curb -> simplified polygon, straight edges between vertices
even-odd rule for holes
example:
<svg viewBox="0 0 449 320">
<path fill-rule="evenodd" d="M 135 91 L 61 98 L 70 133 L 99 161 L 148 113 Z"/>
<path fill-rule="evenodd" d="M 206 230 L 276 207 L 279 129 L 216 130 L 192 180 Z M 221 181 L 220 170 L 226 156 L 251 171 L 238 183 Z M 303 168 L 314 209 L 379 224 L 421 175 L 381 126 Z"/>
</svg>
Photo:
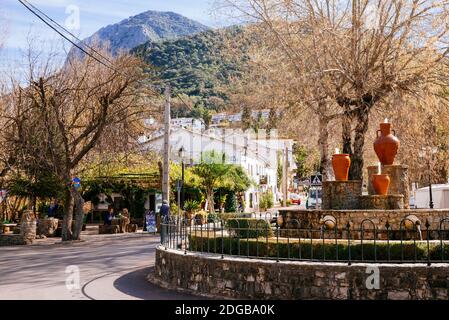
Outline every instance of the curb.
<svg viewBox="0 0 449 320">
<path fill-rule="evenodd" d="M 81 245 L 98 242 L 110 240 L 114 241 L 115 240 L 135 239 L 144 238 L 150 238 L 155 236 L 152 234 L 146 234 L 140 233 L 142 234 L 137 234 L 121 236 L 114 236 L 108 235 L 100 236 L 102 235 L 85 236 L 80 240 L 66 241 L 64 242 L 60 240 L 55 240 L 54 242 L 44 243 L 46 242 L 40 243 L 36 243 L 26 246 L 16 246 L 19 247 L 31 247 L 60 246 L 68 246 Z M 55 239 L 53 238 L 46 238 L 49 239 Z"/>
</svg>

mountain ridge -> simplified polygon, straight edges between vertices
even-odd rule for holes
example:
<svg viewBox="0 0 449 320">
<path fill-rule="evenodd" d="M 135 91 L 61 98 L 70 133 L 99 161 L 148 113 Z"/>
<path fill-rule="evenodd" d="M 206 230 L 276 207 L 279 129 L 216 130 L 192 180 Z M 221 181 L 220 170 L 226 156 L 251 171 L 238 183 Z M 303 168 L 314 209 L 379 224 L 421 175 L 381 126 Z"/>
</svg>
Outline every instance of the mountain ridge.
<svg viewBox="0 0 449 320">
<path fill-rule="evenodd" d="M 159 11 L 149 10 L 133 16 L 114 24 L 111 24 L 100 29 L 90 36 L 80 42 L 90 46 L 94 45 L 107 46 L 110 51 L 113 55 L 119 54 L 122 50 L 127 52 L 136 47 L 149 41 L 154 42 L 176 39 L 182 37 L 192 35 L 212 29 L 198 22 L 171 11 Z M 75 53 L 74 48 L 69 52 L 69 57 Z"/>
</svg>

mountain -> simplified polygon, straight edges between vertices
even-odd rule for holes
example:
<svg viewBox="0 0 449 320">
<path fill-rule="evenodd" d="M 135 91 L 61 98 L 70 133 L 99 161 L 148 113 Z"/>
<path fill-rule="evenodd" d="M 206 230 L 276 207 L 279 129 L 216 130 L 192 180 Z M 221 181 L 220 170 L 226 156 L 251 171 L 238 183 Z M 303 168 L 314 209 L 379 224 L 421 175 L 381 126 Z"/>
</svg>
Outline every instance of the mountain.
<svg viewBox="0 0 449 320">
<path fill-rule="evenodd" d="M 175 93 L 198 98 L 207 109 L 219 110 L 223 106 L 227 99 L 226 95 L 223 90 L 229 83 L 231 78 L 240 77 L 245 68 L 245 64 L 248 58 L 243 46 L 238 53 L 230 54 L 226 44 L 235 39 L 242 30 L 238 27 L 230 27 L 222 30 L 211 30 L 194 35 L 172 40 L 160 42 L 148 42 L 135 48 L 131 52 L 144 60 L 150 67 L 147 71 L 152 78 L 159 78 L 169 83 Z"/>
<path fill-rule="evenodd" d="M 118 23 L 107 26 L 101 29 L 89 37 L 82 41 L 89 45 L 96 43 L 109 44 L 111 52 L 115 55 L 122 50 L 128 51 L 137 46 L 147 42 L 156 42 L 164 40 L 175 39 L 180 37 L 193 35 L 210 29 L 200 23 L 187 18 L 181 15 L 171 12 L 148 11 L 124 20 Z M 72 49 L 68 56 L 70 56 L 74 53 Z"/>
</svg>

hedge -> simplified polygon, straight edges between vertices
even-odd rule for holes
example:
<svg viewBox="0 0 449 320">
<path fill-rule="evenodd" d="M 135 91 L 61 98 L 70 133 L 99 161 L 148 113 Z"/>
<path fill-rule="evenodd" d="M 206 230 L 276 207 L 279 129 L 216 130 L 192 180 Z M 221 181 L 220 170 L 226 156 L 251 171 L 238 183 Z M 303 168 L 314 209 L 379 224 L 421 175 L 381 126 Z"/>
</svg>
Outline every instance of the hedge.
<svg viewBox="0 0 449 320">
<path fill-rule="evenodd" d="M 230 219 L 243 218 L 251 218 L 253 214 L 249 213 L 234 213 L 236 212 L 231 213 L 227 212 L 229 213 L 218 213 L 218 216 L 220 220 L 226 221 Z"/>
<path fill-rule="evenodd" d="M 323 244 L 322 240 L 316 239 L 311 242 L 310 239 L 301 239 L 301 243 L 296 239 L 290 243 L 283 239 L 277 243 L 275 238 L 268 239 L 261 237 L 257 239 L 252 239 L 229 237 L 221 237 L 211 238 L 189 235 L 189 250 L 231 255 L 253 256 L 277 258 L 279 253 L 279 258 L 284 259 L 291 259 L 348 261 L 349 253 L 347 241 L 338 241 L 338 243 L 327 241 Z M 373 240 L 364 242 L 356 241 L 352 242 L 350 248 L 351 260 L 382 261 L 388 261 L 415 260 L 415 251 L 416 253 L 416 260 L 424 262 L 428 260 L 427 241 L 416 242 L 416 250 L 413 241 L 404 241 L 402 244 L 398 241 L 391 241 L 388 246 L 387 241 L 377 241 L 375 248 Z M 449 243 L 443 243 L 443 253 L 442 255 L 440 242 L 429 242 L 429 248 L 430 260 L 434 261 L 439 260 L 449 260 Z M 222 249 L 222 242 L 224 245 Z"/>
<path fill-rule="evenodd" d="M 246 218 L 238 218 L 236 219 L 230 219 L 226 221 L 225 228 L 229 231 L 231 235 L 241 238 L 250 238 L 267 237 L 271 237 L 274 235 L 270 225 L 267 221 L 262 219 Z"/>
</svg>

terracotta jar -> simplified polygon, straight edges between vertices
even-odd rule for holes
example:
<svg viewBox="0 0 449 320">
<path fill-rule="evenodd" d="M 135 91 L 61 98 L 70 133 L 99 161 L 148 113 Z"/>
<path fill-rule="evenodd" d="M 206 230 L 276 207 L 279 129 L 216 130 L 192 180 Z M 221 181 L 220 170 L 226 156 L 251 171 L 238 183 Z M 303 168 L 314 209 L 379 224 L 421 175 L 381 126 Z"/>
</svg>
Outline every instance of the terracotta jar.
<svg viewBox="0 0 449 320">
<path fill-rule="evenodd" d="M 375 174 L 377 175 L 372 175 L 372 182 L 376 195 L 388 195 L 388 191 L 390 184 L 390 178 L 388 174 Z"/>
<path fill-rule="evenodd" d="M 334 154 L 332 158 L 332 164 L 336 181 L 348 181 L 349 170 L 351 162 L 349 154 Z"/>
<path fill-rule="evenodd" d="M 374 143 L 374 149 L 382 165 L 392 165 L 398 152 L 399 147 L 400 143 L 393 129 L 394 136 L 391 132 L 391 123 L 381 123 L 380 126 L 380 130 L 376 131 L 382 133 L 377 135 L 377 138 Z"/>
</svg>

